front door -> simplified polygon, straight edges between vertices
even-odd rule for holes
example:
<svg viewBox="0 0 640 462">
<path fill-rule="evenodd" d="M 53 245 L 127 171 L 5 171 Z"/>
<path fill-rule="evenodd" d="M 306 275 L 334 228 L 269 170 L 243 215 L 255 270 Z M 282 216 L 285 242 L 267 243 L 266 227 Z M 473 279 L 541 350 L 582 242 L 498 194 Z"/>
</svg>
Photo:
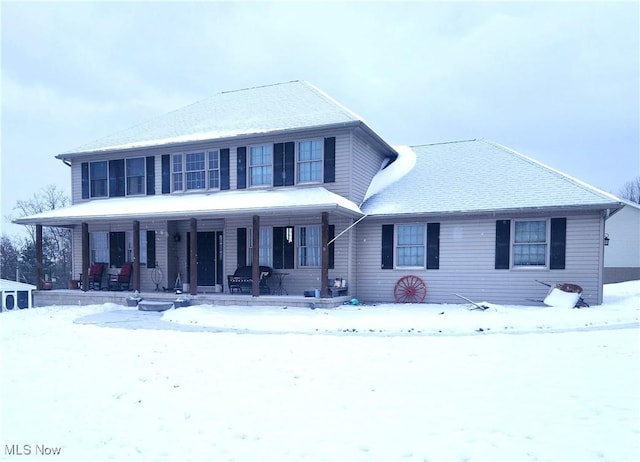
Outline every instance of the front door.
<svg viewBox="0 0 640 462">
<path fill-rule="evenodd" d="M 222 259 L 223 253 L 222 248 L 223 234 L 220 230 L 216 232 L 197 232 L 197 276 L 198 286 L 213 286 L 217 284 L 222 284 Z M 190 240 L 187 239 L 188 247 L 187 251 L 189 254 L 189 248 Z"/>
</svg>

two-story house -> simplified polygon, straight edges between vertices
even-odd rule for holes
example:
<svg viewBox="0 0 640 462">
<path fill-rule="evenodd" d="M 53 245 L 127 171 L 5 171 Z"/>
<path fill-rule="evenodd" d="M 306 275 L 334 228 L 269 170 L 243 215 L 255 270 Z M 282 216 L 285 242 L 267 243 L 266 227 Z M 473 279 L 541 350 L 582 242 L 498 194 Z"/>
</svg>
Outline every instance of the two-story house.
<svg viewBox="0 0 640 462">
<path fill-rule="evenodd" d="M 220 94 L 57 156 L 71 168 L 73 206 L 15 220 L 23 224 L 72 227 L 73 231 L 74 269 L 87 287 L 88 269 L 93 262 L 104 262 L 113 273 L 126 262 L 134 264 L 130 288 L 148 292 L 158 286 L 157 275 L 162 274 L 162 287 L 173 287 L 177 279 L 188 284 L 190 293 L 227 291 L 226 276 L 243 266 L 252 266 L 252 295 L 259 297 L 259 265 L 268 266 L 285 278 L 286 293 L 299 295 L 317 286 L 325 298 L 334 279 L 347 280 L 350 296 L 366 301 L 395 301 L 411 275 L 425 286 L 404 288 L 426 302 L 453 302 L 457 292 L 501 303 L 523 303 L 542 298 L 539 281 L 580 283 L 590 303 L 601 303 L 604 220 L 622 205 L 615 198 L 500 145 L 481 140 L 392 148 L 359 117 L 307 82 L 295 81 Z"/>
</svg>

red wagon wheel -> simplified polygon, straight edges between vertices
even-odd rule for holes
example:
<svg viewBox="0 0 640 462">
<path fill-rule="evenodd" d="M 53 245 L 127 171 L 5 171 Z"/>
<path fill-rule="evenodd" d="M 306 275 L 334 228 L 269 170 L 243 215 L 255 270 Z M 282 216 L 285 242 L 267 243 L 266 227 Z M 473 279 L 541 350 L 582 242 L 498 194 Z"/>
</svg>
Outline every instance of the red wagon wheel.
<svg viewBox="0 0 640 462">
<path fill-rule="evenodd" d="M 408 275 L 399 279 L 394 288 L 394 295 L 396 303 L 422 303 L 426 296 L 427 291 L 426 286 L 422 279 L 416 276 Z"/>
</svg>

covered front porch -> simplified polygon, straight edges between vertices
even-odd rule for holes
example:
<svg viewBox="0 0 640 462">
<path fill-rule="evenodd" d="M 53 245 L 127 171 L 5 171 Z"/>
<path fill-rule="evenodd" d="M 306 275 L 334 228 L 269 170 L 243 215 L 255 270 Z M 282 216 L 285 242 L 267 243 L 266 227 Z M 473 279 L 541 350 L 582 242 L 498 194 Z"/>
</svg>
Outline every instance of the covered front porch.
<svg viewBox="0 0 640 462">
<path fill-rule="evenodd" d="M 155 299 L 171 298 L 179 290 L 212 303 L 234 305 L 255 304 L 308 306 L 314 299 L 325 300 L 322 304 L 334 306 L 350 299 L 354 295 L 355 264 L 353 227 L 363 216 L 358 207 L 347 199 L 320 187 L 307 188 L 225 192 L 203 195 L 126 198 L 86 202 L 19 220 L 25 224 L 36 224 L 36 257 L 40 262 L 42 226 L 64 226 L 73 228 L 74 271 L 70 278 L 70 296 L 81 301 L 98 300 L 123 300 L 127 297 L 107 283 L 126 265 L 133 267 L 131 277 L 124 290 L 151 293 Z M 237 292 L 227 281 L 241 268 L 249 285 Z M 103 262 L 105 272 L 101 284 L 93 285 L 89 269 L 98 262 Z M 268 266 L 273 271 L 265 288 L 263 284 L 261 266 Z M 71 287 L 74 283 L 88 295 L 81 297 Z M 43 290 L 40 300 L 48 300 L 56 297 Z M 340 283 L 343 290 L 335 290 Z"/>
</svg>

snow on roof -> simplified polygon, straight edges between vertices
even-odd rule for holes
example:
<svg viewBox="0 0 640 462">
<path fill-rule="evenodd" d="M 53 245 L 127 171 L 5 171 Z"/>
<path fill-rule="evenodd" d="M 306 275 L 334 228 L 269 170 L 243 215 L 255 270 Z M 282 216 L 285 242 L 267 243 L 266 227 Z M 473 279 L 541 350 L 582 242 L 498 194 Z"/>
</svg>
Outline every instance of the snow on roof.
<svg viewBox="0 0 640 462">
<path fill-rule="evenodd" d="M 0 291 L 16 291 L 35 290 L 36 286 L 34 285 L 23 283 L 5 279 L 0 279 Z"/>
<path fill-rule="evenodd" d="M 397 159 L 390 164 L 385 164 L 379 173 L 373 178 L 365 195 L 363 202 L 382 191 L 387 187 L 399 180 L 410 171 L 415 166 L 416 160 L 416 156 L 414 152 L 411 148 L 404 146 L 394 148 L 398 154 Z"/>
<path fill-rule="evenodd" d="M 106 137 L 81 146 L 57 157 L 65 158 L 72 154 L 163 145 L 175 143 L 216 139 L 286 130 L 326 126 L 344 123 L 363 122 L 363 119 L 334 100 L 316 87 L 305 81 L 290 82 L 219 93 L 203 100 Z"/>
<path fill-rule="evenodd" d="M 322 187 L 288 188 L 253 190 L 239 190 L 204 193 L 147 196 L 95 200 L 84 202 L 65 208 L 51 210 L 15 220 L 19 224 L 68 225 L 81 222 L 88 219 L 100 219 L 111 220 L 123 218 L 133 219 L 156 218 L 170 218 L 207 216 L 258 213 L 264 214 L 273 213 L 291 213 L 310 211 L 327 211 L 336 210 L 351 216 L 362 216 L 362 211 L 353 202 Z"/>
<path fill-rule="evenodd" d="M 402 163 L 396 171 L 391 169 L 393 164 L 378 173 L 372 182 L 385 187 L 370 192 L 361 207 L 366 215 L 434 214 L 482 212 L 528 208 L 589 207 L 620 204 L 619 199 L 612 195 L 562 173 L 508 148 L 485 140 L 470 140 L 417 146 L 409 148 L 415 153 L 415 163 L 412 167 L 409 162 Z M 405 157 L 407 148 L 399 149 L 400 160 Z M 403 181 L 394 181 L 387 177 L 401 177 Z"/>
</svg>

